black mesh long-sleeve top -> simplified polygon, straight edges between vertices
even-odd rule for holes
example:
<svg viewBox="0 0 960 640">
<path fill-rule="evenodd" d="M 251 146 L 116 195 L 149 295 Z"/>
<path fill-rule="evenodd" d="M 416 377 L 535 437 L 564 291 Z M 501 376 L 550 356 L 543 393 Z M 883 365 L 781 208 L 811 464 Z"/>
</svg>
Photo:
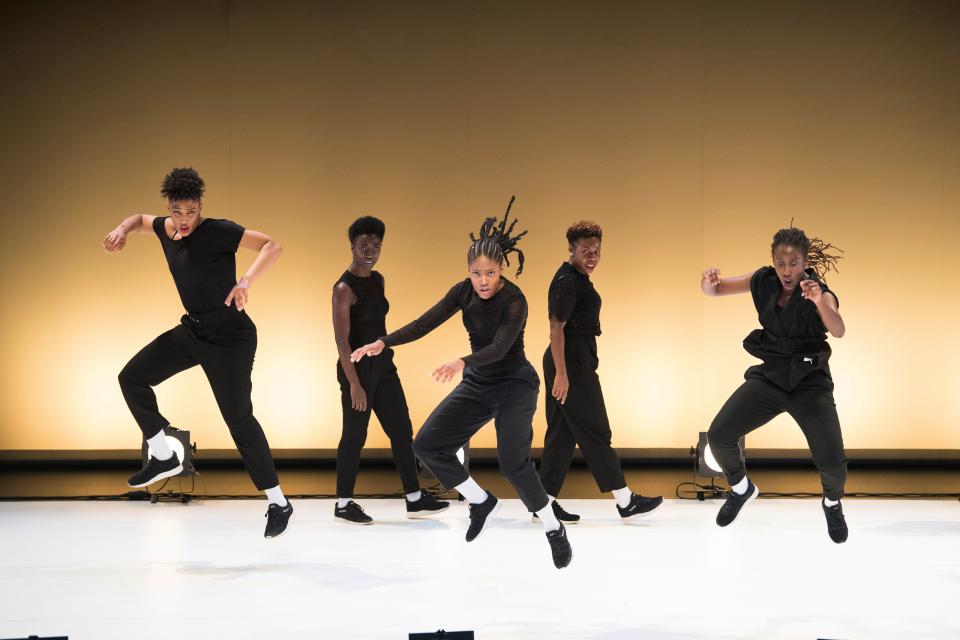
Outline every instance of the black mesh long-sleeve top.
<svg viewBox="0 0 960 640">
<path fill-rule="evenodd" d="M 511 372 L 527 362 L 524 352 L 523 335 L 528 312 L 527 302 L 521 290 L 511 282 L 502 277 L 503 286 L 492 298 L 485 300 L 478 296 L 468 278 L 453 286 L 442 299 L 416 320 L 382 338 L 386 346 L 393 347 L 414 341 L 424 336 L 442 324 L 458 311 L 462 311 L 463 324 L 469 335 L 472 353 L 462 358 L 466 365 L 483 376 L 497 376 Z"/>
</svg>

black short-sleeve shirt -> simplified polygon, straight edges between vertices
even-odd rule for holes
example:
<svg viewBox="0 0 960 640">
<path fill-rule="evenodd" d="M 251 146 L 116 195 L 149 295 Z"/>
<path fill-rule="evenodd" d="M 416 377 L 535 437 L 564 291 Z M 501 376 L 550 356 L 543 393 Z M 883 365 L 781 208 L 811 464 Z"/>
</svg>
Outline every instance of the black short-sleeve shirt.
<svg viewBox="0 0 960 640">
<path fill-rule="evenodd" d="M 564 330 L 565 335 L 601 335 L 600 320 L 601 299 L 589 277 L 579 271 L 566 261 L 560 266 L 551 282 L 548 293 L 548 308 L 549 316 L 565 323 Z"/>
<path fill-rule="evenodd" d="M 204 218 L 192 233 L 180 240 L 173 240 L 166 233 L 165 216 L 154 218 L 153 229 L 158 237 L 183 305 L 188 313 L 202 313 L 224 308 L 224 301 L 236 283 L 236 262 L 235 255 L 245 230 L 243 227 L 229 220 Z"/>
</svg>

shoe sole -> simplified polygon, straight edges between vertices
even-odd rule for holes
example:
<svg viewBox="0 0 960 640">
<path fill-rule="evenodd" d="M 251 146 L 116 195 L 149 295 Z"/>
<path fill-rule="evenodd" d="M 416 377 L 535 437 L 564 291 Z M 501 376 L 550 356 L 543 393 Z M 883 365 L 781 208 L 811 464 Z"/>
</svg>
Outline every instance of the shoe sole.
<svg viewBox="0 0 960 640">
<path fill-rule="evenodd" d="M 346 524 L 361 526 L 365 526 L 373 524 L 373 520 L 365 522 L 356 522 L 339 516 L 335 516 L 336 520 Z"/>
<path fill-rule="evenodd" d="M 643 512 L 639 512 L 630 516 L 626 517 L 621 517 L 623 523 L 630 523 L 642 518 L 654 512 L 663 505 L 663 501 L 662 501 L 648 511 Z"/>
<path fill-rule="evenodd" d="M 274 536 L 263 536 L 267 540 L 274 540 L 284 535 L 289 527 L 290 523 L 295 519 L 295 512 L 290 515 L 287 521 L 287 526 L 278 534 Z"/>
<path fill-rule="evenodd" d="M 411 512 L 407 512 L 406 516 L 409 519 L 424 519 L 443 512 L 449 509 L 450 504 L 440 509 L 431 511 Z"/>
<path fill-rule="evenodd" d="M 474 539 L 467 542 L 473 542 L 479 539 L 486 530 L 491 522 L 502 507 L 502 500 L 498 499 L 496 504 L 486 518 L 484 522 L 483 526 Z"/>
<path fill-rule="evenodd" d="M 573 521 L 559 520 L 558 521 L 565 525 L 574 525 L 578 524 L 581 520 L 571 520 Z M 539 523 L 540 519 L 537 517 L 532 515 L 530 519 L 531 523 Z"/>
<path fill-rule="evenodd" d="M 133 488 L 142 488 L 159 481 L 182 473 L 183 469 L 183 465 L 182 464 L 177 467 L 166 472 L 163 472 L 141 484 L 130 484 L 128 481 L 128 487 Z"/>
<path fill-rule="evenodd" d="M 754 484 L 753 492 L 747 499 L 741 507 L 737 514 L 731 522 L 726 525 L 717 525 L 722 527 L 720 528 L 728 527 L 737 521 L 740 513 L 744 507 L 759 496 L 759 490 L 758 486 Z"/>
</svg>

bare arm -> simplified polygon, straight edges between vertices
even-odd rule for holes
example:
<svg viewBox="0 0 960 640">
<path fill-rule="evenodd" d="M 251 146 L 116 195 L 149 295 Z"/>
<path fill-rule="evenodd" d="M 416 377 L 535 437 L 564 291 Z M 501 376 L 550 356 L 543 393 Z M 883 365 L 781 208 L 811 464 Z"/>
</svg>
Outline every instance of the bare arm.
<svg viewBox="0 0 960 640">
<path fill-rule="evenodd" d="M 355 366 L 351 359 L 351 351 L 348 339 L 350 330 L 350 308 L 355 298 L 352 290 L 346 283 L 340 282 L 334 289 L 332 302 L 334 335 L 340 364 L 350 385 L 351 391 L 352 408 L 357 411 L 367 411 L 367 397 L 358 377 Z"/>
<path fill-rule="evenodd" d="M 565 340 L 564 329 L 566 322 L 561 322 L 551 315 L 550 322 L 550 342 L 551 354 L 556 372 L 554 384 L 550 394 L 564 405 L 569 391 L 569 380 L 566 368 L 565 359 Z"/>
<path fill-rule="evenodd" d="M 715 268 L 709 268 L 702 273 L 701 282 L 701 289 L 705 296 L 720 296 L 747 293 L 750 291 L 750 283 L 755 271 L 750 273 L 732 277 L 725 278 L 721 278 L 719 269 Z"/>
<path fill-rule="evenodd" d="M 113 230 L 107 234 L 102 243 L 104 250 L 108 253 L 122 250 L 126 242 L 126 236 L 130 233 L 152 233 L 152 227 L 155 216 L 147 214 L 133 214 L 125 219 Z"/>
<path fill-rule="evenodd" d="M 230 306 L 231 302 L 235 303 L 238 310 L 242 310 L 246 305 L 248 297 L 248 291 L 253 282 L 269 268 L 279 257 L 282 252 L 282 247 L 269 236 L 261 232 L 248 229 L 244 232 L 239 244 L 240 247 L 258 252 L 257 257 L 225 299 L 225 306 Z"/>
<path fill-rule="evenodd" d="M 823 292 L 819 284 L 813 280 L 805 280 L 800 283 L 803 297 L 814 303 L 822 321 L 830 334 L 837 338 L 841 338 L 845 333 L 845 324 L 838 310 L 837 298 L 829 291 Z"/>
</svg>

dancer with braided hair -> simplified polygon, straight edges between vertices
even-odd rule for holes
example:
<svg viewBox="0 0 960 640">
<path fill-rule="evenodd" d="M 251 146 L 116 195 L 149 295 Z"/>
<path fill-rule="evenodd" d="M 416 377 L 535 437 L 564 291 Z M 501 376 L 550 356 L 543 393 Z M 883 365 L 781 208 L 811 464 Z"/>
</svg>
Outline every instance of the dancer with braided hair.
<svg viewBox="0 0 960 640">
<path fill-rule="evenodd" d="M 501 275 L 504 263 L 509 266 L 509 254 L 516 253 L 518 261 L 517 276 L 523 271 L 524 255 L 516 246 L 527 231 L 512 236 L 516 221 L 508 225 L 512 197 L 503 220 L 486 218 L 477 237 L 470 233 L 471 244 L 467 253 L 468 278 L 454 285 L 440 301 L 420 317 L 402 328 L 353 352 L 352 359 L 356 363 L 366 356 L 376 356 L 386 348 L 408 343 L 423 337 L 461 310 L 473 353 L 440 365 L 432 374 L 437 381 L 446 382 L 462 371 L 462 380 L 431 414 L 414 440 L 414 450 L 423 462 L 446 487 L 454 488 L 470 502 L 470 522 L 466 535 L 467 543 L 475 540 L 485 529 L 501 506 L 500 499 L 480 487 L 459 461 L 455 453 L 481 428 L 493 418 L 496 428 L 498 457 L 501 473 L 514 487 L 526 508 L 538 515 L 545 528 L 555 566 L 562 569 L 571 562 L 572 552 L 564 526 L 556 518 L 531 460 L 532 424 L 539 388 L 539 377 L 524 355 L 523 336 L 528 310 L 526 299 L 520 289 Z"/>
<path fill-rule="evenodd" d="M 601 492 L 612 493 L 623 522 L 632 522 L 662 504 L 662 497 L 645 497 L 633 493 L 626 483 L 618 455 L 611 445 L 611 432 L 597 370 L 599 364 L 596 337 L 601 334 L 600 323 L 601 299 L 589 278 L 600 262 L 602 228 L 593 221 L 579 221 L 566 231 L 569 259 L 559 267 L 549 287 L 548 304 L 550 327 L 550 344 L 543 355 L 543 367 L 547 391 L 546 404 L 547 430 L 545 436 L 540 478 L 549 496 L 558 496 L 578 445 Z M 577 523 L 581 516 L 567 512 L 553 499 L 552 504 L 555 515 L 564 523 Z"/>
<path fill-rule="evenodd" d="M 806 437 L 814 462 L 820 473 L 824 494 L 822 505 L 830 538 L 836 543 L 846 542 L 849 533 L 840 502 L 844 493 L 847 465 L 839 420 L 833 395 L 834 385 L 828 364 L 831 352 L 826 333 L 840 339 L 845 333 L 844 322 L 838 310 L 838 299 L 823 279 L 826 272 L 835 268 L 838 257 L 827 252 L 835 247 L 816 238 L 808 238 L 804 232 L 792 226 L 774 234 L 771 250 L 774 264 L 740 276 L 721 279 L 719 269 L 711 268 L 702 272 L 701 289 L 708 296 L 729 295 L 750 292 L 762 327 L 750 333 L 744 341 L 746 351 L 764 362 L 747 369 L 744 382 L 720 409 L 708 432 L 708 443 L 732 488 L 715 519 L 721 528 L 734 521 L 742 507 L 760 494 L 757 487 L 747 476 L 738 440 L 786 411 L 795 419 Z"/>
</svg>

